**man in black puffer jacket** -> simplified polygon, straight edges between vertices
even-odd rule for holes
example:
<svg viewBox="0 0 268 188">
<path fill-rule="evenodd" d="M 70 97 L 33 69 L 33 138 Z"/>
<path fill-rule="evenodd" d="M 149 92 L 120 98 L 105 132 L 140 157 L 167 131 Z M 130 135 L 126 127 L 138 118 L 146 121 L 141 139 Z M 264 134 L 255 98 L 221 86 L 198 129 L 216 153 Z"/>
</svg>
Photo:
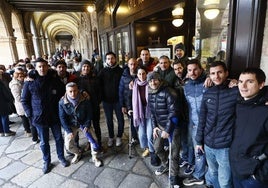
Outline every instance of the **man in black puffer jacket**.
<svg viewBox="0 0 268 188">
<path fill-rule="evenodd" d="M 164 140 L 168 138 L 171 145 L 171 158 L 169 162 L 171 162 L 170 171 L 170 181 L 172 186 L 178 185 L 178 178 L 179 168 L 178 164 L 179 162 L 180 140 L 180 132 L 178 118 L 179 112 L 177 96 L 175 90 L 167 86 L 167 84 L 163 81 L 161 79 L 159 74 L 155 72 L 150 72 L 147 77 L 147 81 L 149 82 L 149 93 L 148 100 L 151 111 L 152 119 L 153 132 L 155 153 L 159 156 L 162 164 L 160 168 L 155 171 L 155 175 L 160 175 L 168 171 L 169 167 L 168 158 L 164 149 Z"/>
<path fill-rule="evenodd" d="M 268 91 L 267 87 L 264 87 L 266 74 L 259 68 L 248 68 L 240 74 L 238 85 L 241 97 L 239 97 L 236 109 L 236 122 L 235 124 L 233 141 L 230 150 L 230 161 L 234 185 L 235 188 L 254 188 L 252 187 L 264 188 L 268 188 L 268 106 L 264 104 L 268 98 Z"/>
<path fill-rule="evenodd" d="M 213 185 L 214 188 L 228 188 L 232 187 L 231 172 L 229 160 L 229 149 L 231 145 L 233 133 L 233 129 L 235 121 L 235 110 L 236 100 L 238 95 L 238 91 L 237 87 L 233 88 L 229 88 L 229 84 L 227 79 L 228 75 L 228 71 L 226 66 L 224 62 L 216 61 L 211 63 L 209 71 L 211 80 L 214 84 L 214 86 L 210 88 L 204 93 L 201 105 L 199 117 L 199 122 L 197 130 L 196 139 L 197 144 L 196 148 L 196 152 L 205 153 L 208 165 L 208 172 L 209 176 L 205 176 L 210 178 L 209 180 Z"/>
</svg>

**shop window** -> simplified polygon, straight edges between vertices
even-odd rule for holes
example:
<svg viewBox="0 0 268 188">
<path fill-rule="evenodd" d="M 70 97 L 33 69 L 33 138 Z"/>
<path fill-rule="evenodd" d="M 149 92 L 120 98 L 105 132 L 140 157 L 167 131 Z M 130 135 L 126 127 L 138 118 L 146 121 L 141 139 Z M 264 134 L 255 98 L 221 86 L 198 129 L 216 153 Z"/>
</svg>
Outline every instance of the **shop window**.
<svg viewBox="0 0 268 188">
<path fill-rule="evenodd" d="M 196 20 L 195 35 L 193 43 L 195 48 L 195 56 L 200 57 L 203 65 L 206 66 L 212 61 L 217 60 L 226 61 L 226 51 L 228 54 L 227 43 L 228 37 L 229 15 L 229 0 L 197 0 Z"/>
</svg>

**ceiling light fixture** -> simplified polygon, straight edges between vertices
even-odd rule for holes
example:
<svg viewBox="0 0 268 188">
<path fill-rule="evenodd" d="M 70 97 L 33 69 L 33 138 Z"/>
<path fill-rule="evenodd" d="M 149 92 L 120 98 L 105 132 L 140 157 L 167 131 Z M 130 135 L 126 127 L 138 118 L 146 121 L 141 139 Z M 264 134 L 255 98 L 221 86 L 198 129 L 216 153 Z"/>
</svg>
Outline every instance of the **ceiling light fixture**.
<svg viewBox="0 0 268 188">
<path fill-rule="evenodd" d="M 217 17 L 220 11 L 218 10 L 220 9 L 207 9 L 209 10 L 205 10 L 204 13 L 205 17 L 210 20 L 211 20 Z"/>
<path fill-rule="evenodd" d="M 92 3 L 92 5 L 90 5 L 87 7 L 87 11 L 90 13 L 94 12 L 95 11 L 95 7 Z"/>
<path fill-rule="evenodd" d="M 172 22 L 172 23 L 175 27 L 179 27 L 183 24 L 184 20 L 182 19 L 174 19 Z"/>
<path fill-rule="evenodd" d="M 220 0 L 205 0 L 204 2 L 204 6 L 215 4 L 219 4 L 220 2 Z"/>
</svg>

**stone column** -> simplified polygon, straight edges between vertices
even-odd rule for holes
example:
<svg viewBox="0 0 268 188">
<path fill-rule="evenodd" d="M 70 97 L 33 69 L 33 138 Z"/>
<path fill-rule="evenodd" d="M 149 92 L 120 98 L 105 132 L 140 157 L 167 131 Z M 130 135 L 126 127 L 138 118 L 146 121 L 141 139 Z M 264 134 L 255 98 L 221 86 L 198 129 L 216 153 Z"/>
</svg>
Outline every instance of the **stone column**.
<svg viewBox="0 0 268 188">
<path fill-rule="evenodd" d="M 17 50 L 19 59 L 25 59 L 26 57 L 30 57 L 26 54 L 30 54 L 28 52 L 28 40 L 26 39 L 17 39 L 16 43 L 17 47 Z"/>
<path fill-rule="evenodd" d="M 47 45 L 46 41 L 47 43 L 47 38 L 46 38 L 42 36 L 40 39 L 41 41 L 43 52 L 43 54 L 41 55 L 48 54 Z"/>
<path fill-rule="evenodd" d="M 33 42 L 33 34 L 29 32 L 26 32 L 26 36 L 28 40 L 27 46 L 28 44 L 28 49 L 27 54 L 30 59 L 31 57 L 31 55 L 35 55 L 34 47 Z"/>
<path fill-rule="evenodd" d="M 11 65 L 18 61 L 18 54 L 16 44 L 16 37 L 12 36 L 11 36 L 4 38 L 0 38 L 1 51 L 0 52 L 1 62 L 2 62 L 1 64 L 7 65 Z"/>
<path fill-rule="evenodd" d="M 35 54 L 36 57 L 40 57 L 42 54 L 40 47 L 39 39 L 41 38 L 34 36 L 33 37 L 33 43 Z"/>
</svg>

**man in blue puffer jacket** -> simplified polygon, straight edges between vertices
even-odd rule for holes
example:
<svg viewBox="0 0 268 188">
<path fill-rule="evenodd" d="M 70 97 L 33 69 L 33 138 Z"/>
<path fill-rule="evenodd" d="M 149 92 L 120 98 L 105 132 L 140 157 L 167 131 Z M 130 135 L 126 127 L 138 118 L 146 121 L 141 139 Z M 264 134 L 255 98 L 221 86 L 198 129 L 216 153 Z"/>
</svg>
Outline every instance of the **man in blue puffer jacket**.
<svg viewBox="0 0 268 188">
<path fill-rule="evenodd" d="M 227 79 L 228 75 L 228 71 L 226 66 L 224 62 L 216 61 L 211 63 L 209 71 L 211 80 L 214 84 L 214 86 L 208 89 L 206 93 L 203 96 L 199 118 L 199 122 L 196 136 L 196 140 L 197 144 L 196 149 L 204 153 L 205 151 L 208 165 L 208 171 L 210 180 L 214 188 L 228 188 L 232 187 L 231 172 L 229 160 L 229 149 L 231 145 L 233 135 L 233 131 L 235 120 L 235 111 L 236 103 L 238 95 L 238 91 L 237 87 L 229 88 L 229 82 Z"/>
</svg>

